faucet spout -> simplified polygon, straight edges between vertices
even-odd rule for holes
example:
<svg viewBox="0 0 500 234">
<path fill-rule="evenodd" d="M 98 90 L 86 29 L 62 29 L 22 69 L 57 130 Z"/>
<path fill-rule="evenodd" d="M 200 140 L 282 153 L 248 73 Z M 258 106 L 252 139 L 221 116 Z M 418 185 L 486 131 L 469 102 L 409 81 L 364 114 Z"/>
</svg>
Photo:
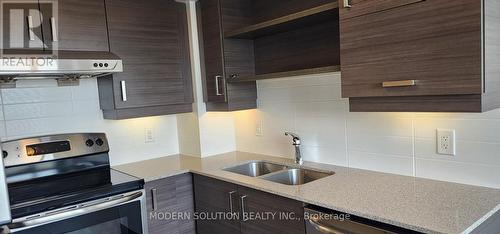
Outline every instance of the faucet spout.
<svg viewBox="0 0 500 234">
<path fill-rule="evenodd" d="M 303 164 L 303 161 L 300 148 L 301 142 L 300 138 L 297 134 L 289 132 L 285 132 L 285 136 L 290 136 L 292 137 L 293 145 L 295 149 L 295 163 L 301 165 Z"/>
</svg>

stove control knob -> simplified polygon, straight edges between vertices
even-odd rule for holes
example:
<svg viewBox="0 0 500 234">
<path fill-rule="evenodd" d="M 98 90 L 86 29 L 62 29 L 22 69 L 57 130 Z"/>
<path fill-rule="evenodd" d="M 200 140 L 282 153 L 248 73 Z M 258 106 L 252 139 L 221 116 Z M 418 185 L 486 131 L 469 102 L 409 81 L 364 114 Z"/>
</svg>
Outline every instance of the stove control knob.
<svg viewBox="0 0 500 234">
<path fill-rule="evenodd" d="M 92 147 L 94 145 L 94 141 L 90 139 L 88 139 L 85 143 L 88 147 Z"/>
<path fill-rule="evenodd" d="M 99 146 L 102 146 L 104 143 L 104 141 L 100 138 L 98 138 L 95 143 Z"/>
<path fill-rule="evenodd" d="M 2 151 L 2 155 L 4 159 L 5 158 L 8 156 L 8 152 L 6 151 Z"/>
</svg>

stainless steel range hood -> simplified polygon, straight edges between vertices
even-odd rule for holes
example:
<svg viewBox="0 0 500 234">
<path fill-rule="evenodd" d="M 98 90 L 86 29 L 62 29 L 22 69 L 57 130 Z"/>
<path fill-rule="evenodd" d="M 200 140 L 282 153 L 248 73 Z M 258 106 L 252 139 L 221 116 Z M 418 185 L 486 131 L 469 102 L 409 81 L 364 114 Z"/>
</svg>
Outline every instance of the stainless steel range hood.
<svg viewBox="0 0 500 234">
<path fill-rule="evenodd" d="M 69 51 L 59 51 L 50 54 L 34 53 L 26 53 L 23 50 L 24 54 L 12 52 L 7 54 L 2 54 L 0 65 L 0 83 L 4 86 L 15 85 L 15 80 L 28 79 L 57 79 L 60 85 L 73 85 L 78 82 L 78 79 L 104 76 L 123 71 L 122 60 L 114 54 L 109 52 Z"/>
</svg>

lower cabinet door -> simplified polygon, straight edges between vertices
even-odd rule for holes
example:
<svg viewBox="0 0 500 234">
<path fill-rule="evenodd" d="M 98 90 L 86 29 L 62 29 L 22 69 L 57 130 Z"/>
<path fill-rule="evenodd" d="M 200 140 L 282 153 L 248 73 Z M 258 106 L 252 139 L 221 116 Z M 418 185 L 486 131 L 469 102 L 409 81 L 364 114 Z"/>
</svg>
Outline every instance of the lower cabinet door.
<svg viewBox="0 0 500 234">
<path fill-rule="evenodd" d="M 194 175 L 194 183 L 197 231 L 198 234 L 279 234 L 305 234 L 304 211 L 304 207 L 303 203 L 290 199 L 226 182 L 198 175 Z"/>
<path fill-rule="evenodd" d="M 194 204 L 192 175 L 188 173 L 163 179 L 147 182 L 145 188 L 147 195 L 147 214 L 149 234 L 162 234 L 166 233 L 173 234 L 196 234 L 196 226 L 193 218 L 194 208 Z"/>
<path fill-rule="evenodd" d="M 242 216 L 241 220 L 241 234 L 277 234 L 281 233 L 285 234 L 305 234 L 304 212 L 303 203 L 290 199 L 244 187 L 239 187 L 239 197 Z"/>
<path fill-rule="evenodd" d="M 197 234 L 236 234 L 240 233 L 240 223 L 236 216 L 232 217 L 230 212 L 238 213 L 239 209 L 238 196 L 238 185 L 233 184 L 198 175 L 194 175 L 194 185 L 197 220 Z"/>
</svg>

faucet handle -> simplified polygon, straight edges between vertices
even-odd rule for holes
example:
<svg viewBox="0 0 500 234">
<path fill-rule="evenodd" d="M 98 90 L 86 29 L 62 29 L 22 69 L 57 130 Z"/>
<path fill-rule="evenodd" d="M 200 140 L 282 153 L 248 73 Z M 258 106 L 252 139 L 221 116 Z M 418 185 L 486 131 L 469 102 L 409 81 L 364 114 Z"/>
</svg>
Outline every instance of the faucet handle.
<svg viewBox="0 0 500 234">
<path fill-rule="evenodd" d="M 299 138 L 298 134 L 290 132 L 285 132 L 285 136 L 291 136 L 293 141 L 294 145 L 300 145 L 300 136 Z"/>
</svg>

